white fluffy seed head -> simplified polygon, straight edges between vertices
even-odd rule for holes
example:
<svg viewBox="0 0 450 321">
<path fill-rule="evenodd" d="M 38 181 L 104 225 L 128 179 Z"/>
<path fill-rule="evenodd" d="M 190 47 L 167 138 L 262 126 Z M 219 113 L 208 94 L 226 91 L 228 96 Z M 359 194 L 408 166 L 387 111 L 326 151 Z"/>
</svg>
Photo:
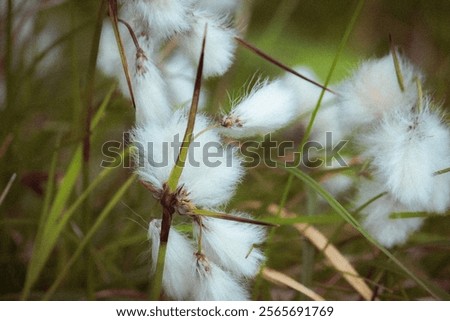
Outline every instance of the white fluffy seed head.
<svg viewBox="0 0 450 321">
<path fill-rule="evenodd" d="M 421 227 L 424 220 L 423 218 L 404 218 L 394 219 L 390 218 L 391 213 L 408 212 L 415 211 L 410 207 L 404 205 L 397 201 L 388 194 L 378 199 L 362 210 L 363 221 L 362 223 L 364 227 L 379 243 L 388 248 L 405 243 L 410 235 Z M 365 180 L 361 185 L 359 190 L 359 194 L 357 198 L 357 206 L 364 204 L 384 191 L 384 186 L 378 182 Z"/>
<path fill-rule="evenodd" d="M 233 194 L 235 189 L 243 174 L 243 169 L 234 149 L 230 146 L 223 145 L 216 131 L 210 129 L 201 134 L 191 143 L 186 163 L 179 181 L 179 187 L 183 186 L 189 194 L 189 199 L 197 206 L 210 208 L 222 205 L 229 201 Z M 167 124 L 147 124 L 136 127 L 132 133 L 132 140 L 139 150 L 135 155 L 138 173 L 141 179 L 151 184 L 160 191 L 167 180 L 174 165 L 183 139 L 187 124 L 187 117 L 184 111 L 176 110 Z M 194 136 L 211 126 L 209 119 L 201 115 L 197 115 L 194 131 Z"/>
<path fill-rule="evenodd" d="M 299 113 L 299 108 L 296 104 L 293 92 L 286 87 L 283 80 L 279 79 L 271 82 L 265 81 L 261 82 L 255 86 L 247 97 L 245 97 L 234 106 L 229 114 L 222 119 L 222 126 L 221 133 L 227 136 L 237 138 L 248 137 L 267 134 L 286 126 L 294 120 Z"/>
<path fill-rule="evenodd" d="M 159 69 L 156 67 L 144 52 L 140 51 L 135 55 L 135 60 L 132 77 L 133 90 L 136 106 L 136 124 L 140 125 L 146 124 L 151 126 L 156 123 L 161 124 L 167 123 L 171 117 L 173 112 L 171 108 L 169 100 L 167 96 L 167 91 L 166 84 L 161 76 Z"/>
<path fill-rule="evenodd" d="M 170 297 L 177 300 L 185 300 L 190 299 L 192 289 L 197 285 L 194 282 L 194 275 L 189 267 L 195 264 L 194 248 L 188 239 L 174 228 L 171 228 L 169 235 L 165 260 L 165 267 L 163 275 L 163 287 L 166 294 Z M 160 242 L 161 220 L 155 219 L 149 223 L 148 237 L 151 241 L 152 245 L 152 266 L 155 272 Z"/>
<path fill-rule="evenodd" d="M 203 76 L 206 78 L 212 76 L 218 76 L 224 74 L 229 68 L 233 62 L 236 45 L 234 38 L 236 34 L 235 30 L 230 28 L 226 20 L 206 11 L 196 10 L 193 14 L 193 22 L 189 31 L 180 38 L 180 46 L 191 58 L 194 65 L 197 66 L 201 52 L 202 44 L 206 24 L 207 26 L 207 32 L 204 55 Z"/>
<path fill-rule="evenodd" d="M 361 64 L 351 77 L 342 83 L 338 91 L 340 95 L 338 99 L 344 125 L 355 128 L 381 118 L 385 112 L 389 112 L 395 109 L 413 105 L 418 100 L 417 87 L 415 81 L 416 77 L 422 78 L 421 73 L 410 63 L 403 57 L 399 58 L 401 71 L 404 81 L 404 92 L 400 89 L 392 56 L 388 55 L 380 59 L 369 60 Z"/>
<path fill-rule="evenodd" d="M 210 261 L 203 255 L 197 255 L 197 260 L 193 266 L 193 268 L 195 275 L 195 286 L 193 289 L 193 299 L 199 301 L 244 301 L 249 299 L 249 296 L 241 281 L 240 283 L 228 273 L 227 273 L 214 263 Z"/>
<path fill-rule="evenodd" d="M 419 210 L 440 213 L 445 212 L 450 206 L 450 175 L 432 175 L 436 171 L 448 167 L 450 163 L 450 132 L 449 127 L 442 123 L 440 116 L 430 110 L 428 103 L 425 99 L 423 111 L 419 112 L 396 112 L 390 113 L 368 133 L 359 140 L 365 151 L 365 156 L 371 159 L 376 176 L 385 184 L 386 188 L 396 199 L 405 204 L 409 204 Z"/>
<path fill-rule="evenodd" d="M 212 260 L 218 264 L 225 270 L 229 271 L 238 276 L 251 277 L 255 276 L 258 272 L 261 264 L 265 258 L 263 253 L 257 246 L 265 241 L 265 229 L 258 225 L 219 219 L 213 218 L 202 218 L 202 248 L 205 254 Z M 197 223 L 194 223 L 194 235 L 199 238 L 200 232 L 200 228 Z M 242 217 L 250 217 L 246 213 L 234 213 L 231 215 Z"/>
</svg>

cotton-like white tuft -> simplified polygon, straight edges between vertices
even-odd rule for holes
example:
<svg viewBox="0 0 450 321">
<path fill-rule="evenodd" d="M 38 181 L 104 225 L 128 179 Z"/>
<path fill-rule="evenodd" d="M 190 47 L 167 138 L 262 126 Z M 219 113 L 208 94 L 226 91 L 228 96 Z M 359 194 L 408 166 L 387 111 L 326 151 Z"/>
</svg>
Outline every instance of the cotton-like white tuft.
<svg viewBox="0 0 450 321">
<path fill-rule="evenodd" d="M 191 143 L 187 160 L 180 179 L 179 186 L 183 186 L 186 191 L 190 193 L 189 198 L 195 205 L 202 207 L 216 207 L 228 202 L 243 174 L 243 170 L 239 159 L 236 155 L 234 149 L 221 143 L 220 137 L 213 128 L 202 133 Z M 138 147 L 139 153 L 135 155 L 137 166 L 137 172 L 142 180 L 150 183 L 158 189 L 162 189 L 163 185 L 168 179 L 177 157 L 183 139 L 187 124 L 187 118 L 185 112 L 181 110 L 176 110 L 168 122 L 163 124 L 158 123 L 141 125 L 135 128 L 132 134 L 134 145 Z M 210 121 L 205 116 L 197 115 L 194 131 L 194 136 L 211 126 Z"/>
<path fill-rule="evenodd" d="M 177 51 L 165 61 L 162 67 L 163 74 L 166 81 L 171 101 L 173 106 L 189 106 L 192 100 L 195 82 L 196 72 L 191 60 L 181 52 Z M 207 91 L 202 87 L 198 108 L 203 109 L 206 104 Z"/>
<path fill-rule="evenodd" d="M 253 277 L 258 273 L 261 264 L 265 258 L 263 253 L 257 246 L 264 242 L 265 234 L 265 229 L 258 225 L 226 220 L 211 218 L 202 218 L 202 249 L 207 256 L 226 270 L 238 276 Z M 200 232 L 198 224 L 194 222 L 194 234 L 199 238 Z M 243 213 L 234 213 L 235 216 L 248 217 L 248 215 Z"/>
<path fill-rule="evenodd" d="M 365 149 L 365 156 L 370 158 L 376 174 L 385 185 L 387 190 L 400 202 L 411 205 L 418 210 L 442 213 L 450 207 L 450 175 L 432 175 L 437 171 L 448 167 L 450 163 L 450 132 L 449 127 L 443 124 L 441 118 L 429 109 L 428 102 L 424 100 L 424 107 L 422 112 L 396 112 L 386 115 L 380 123 L 361 139 L 361 144 Z"/>
<path fill-rule="evenodd" d="M 204 56 L 203 77 L 218 76 L 224 74 L 229 68 L 233 61 L 236 44 L 234 38 L 236 31 L 228 27 L 226 20 L 210 13 L 206 11 L 196 10 L 193 14 L 193 23 L 190 30 L 181 37 L 180 42 L 181 48 L 189 55 L 196 66 L 200 57 L 203 39 L 206 25 L 207 25 L 207 34 L 205 46 Z"/>
<path fill-rule="evenodd" d="M 222 123 L 223 127 L 221 131 L 224 135 L 235 138 L 248 137 L 259 135 L 264 135 L 286 126 L 293 121 L 299 113 L 299 108 L 296 103 L 292 90 L 288 89 L 283 80 L 278 79 L 272 82 L 265 81 L 255 86 L 248 96 L 242 99 L 237 105 L 233 107 L 230 113 L 223 118 Z"/>
<path fill-rule="evenodd" d="M 285 85 L 293 91 L 296 100 L 296 104 L 302 108 L 298 109 L 303 113 L 311 112 L 316 106 L 320 97 L 322 90 L 323 89 L 291 73 L 286 73 L 282 78 L 285 83 Z M 298 66 L 293 69 L 300 74 L 318 83 L 322 83 L 321 82 L 317 75 L 310 68 L 303 66 Z M 323 108 L 331 102 L 335 97 L 335 95 L 327 91 L 325 91 L 324 95 L 321 102 L 321 108 Z"/>
<path fill-rule="evenodd" d="M 189 267 L 195 264 L 196 259 L 194 255 L 194 248 L 188 239 L 175 229 L 171 227 L 169 235 L 165 260 L 165 265 L 163 277 L 163 287 L 167 295 L 176 300 L 186 300 L 190 298 L 191 292 L 196 285 L 194 282 L 194 275 Z M 153 271 L 155 271 L 160 242 L 161 220 L 155 219 L 149 223 L 148 237 L 152 243 L 152 263 Z"/>
<path fill-rule="evenodd" d="M 393 219 L 389 217 L 392 213 L 407 212 L 411 212 L 412 208 L 401 204 L 388 194 L 383 196 L 372 203 L 362 210 L 364 228 L 382 245 L 389 248 L 393 246 L 405 243 L 409 236 L 414 232 L 420 228 L 424 220 L 423 218 L 405 218 Z M 366 181 L 361 184 L 357 201 L 357 205 L 361 206 L 384 191 L 381 183 L 369 181 Z"/>
<path fill-rule="evenodd" d="M 121 15 L 130 23 L 134 26 L 144 29 L 152 41 L 158 42 L 163 41 L 175 35 L 189 30 L 192 20 L 192 6 L 195 0 L 137 0 L 133 1 L 123 1 L 123 5 L 121 11 Z"/>
<path fill-rule="evenodd" d="M 140 51 L 135 55 L 135 60 L 132 77 L 133 90 L 136 106 L 136 124 L 146 124 L 150 126 L 156 123 L 163 124 L 167 123 L 172 116 L 173 111 L 172 111 L 169 100 L 167 96 L 167 88 L 158 68 L 151 61 L 144 52 Z"/>
<path fill-rule="evenodd" d="M 416 77 L 423 78 L 418 70 L 404 58 L 399 58 L 401 71 L 404 81 L 404 92 L 400 89 L 392 56 L 388 55 L 380 59 L 370 60 L 361 64 L 351 77 L 342 83 L 338 90 L 340 95 L 338 98 L 342 116 L 341 116 L 344 126 L 349 126 L 355 128 L 361 125 L 369 124 L 373 121 L 381 118 L 383 114 L 399 108 L 412 106 L 418 99 L 417 89 L 415 81 Z"/>
<path fill-rule="evenodd" d="M 205 256 L 201 255 L 197 255 L 197 261 L 193 267 L 196 276 L 195 281 L 195 286 L 193 289 L 193 296 L 194 300 L 203 301 L 244 301 L 249 299 L 249 296 L 246 290 L 243 286 L 242 283 L 235 279 L 229 274 L 225 272 L 218 266 L 212 262 L 207 260 Z"/>
</svg>

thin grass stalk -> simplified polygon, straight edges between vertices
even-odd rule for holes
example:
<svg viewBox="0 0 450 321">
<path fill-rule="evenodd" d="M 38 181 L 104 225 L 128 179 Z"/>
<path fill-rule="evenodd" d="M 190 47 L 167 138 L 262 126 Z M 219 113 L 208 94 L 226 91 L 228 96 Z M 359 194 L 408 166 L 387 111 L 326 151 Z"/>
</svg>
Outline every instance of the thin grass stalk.
<svg viewBox="0 0 450 321">
<path fill-rule="evenodd" d="M 37 233 L 35 240 L 35 244 L 40 244 L 42 237 L 44 228 L 49 212 L 51 204 L 51 200 L 53 199 L 55 190 L 56 168 L 58 158 L 59 154 L 59 150 L 61 142 L 61 136 L 57 137 L 57 141 L 54 152 L 52 158 L 48 176 L 44 199 L 44 203 L 39 220 Z"/>
<path fill-rule="evenodd" d="M 132 87 L 128 64 L 126 55 L 125 50 L 118 25 L 118 15 L 117 0 L 108 0 L 108 9 L 116 41 L 121 59 L 123 70 L 126 78 L 129 91 L 132 102 L 134 109 L 136 106 L 133 89 Z"/>
<path fill-rule="evenodd" d="M 101 34 L 105 9 L 105 1 L 100 1 L 91 47 L 86 78 L 85 100 L 84 107 L 85 111 L 84 124 L 81 128 L 84 127 L 83 148 L 82 184 L 83 191 L 90 185 L 89 161 L 90 159 L 91 133 L 91 125 L 93 114 L 93 95 L 95 88 L 95 75 Z M 90 244 L 87 244 L 87 249 L 84 254 L 86 257 L 86 288 L 87 298 L 91 300 L 95 299 L 95 288 L 94 263 L 90 254 Z M 92 207 L 89 194 L 84 201 L 83 210 L 84 217 L 83 222 L 83 228 L 85 232 L 90 228 L 92 221 L 91 209 Z"/>
<path fill-rule="evenodd" d="M 15 180 L 17 176 L 15 172 L 10 178 L 6 186 L 0 195 L 0 206 L 2 205 L 11 188 L 13 183 Z"/>
</svg>

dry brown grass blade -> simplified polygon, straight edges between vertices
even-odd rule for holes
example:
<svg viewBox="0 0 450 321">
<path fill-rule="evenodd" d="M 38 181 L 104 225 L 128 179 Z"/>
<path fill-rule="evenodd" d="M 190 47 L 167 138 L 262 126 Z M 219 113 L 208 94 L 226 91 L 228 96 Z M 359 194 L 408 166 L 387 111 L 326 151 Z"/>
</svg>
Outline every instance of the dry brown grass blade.
<svg viewBox="0 0 450 321">
<path fill-rule="evenodd" d="M 315 301 L 325 301 L 325 299 L 321 296 L 312 290 L 300 283 L 288 276 L 282 273 L 272 269 L 266 267 L 262 270 L 262 274 L 265 279 L 272 282 L 285 285 L 305 295 Z"/>
<path fill-rule="evenodd" d="M 309 224 L 298 223 L 293 225 L 301 234 L 305 237 L 319 250 L 325 255 L 331 263 L 342 275 L 349 284 L 366 300 L 371 300 L 373 296 L 373 292 L 351 264 L 337 249 L 334 245 L 330 244 L 329 240 L 319 231 Z M 278 213 L 279 209 L 277 205 L 271 205 L 268 210 L 272 213 Z M 284 209 L 280 212 L 282 216 L 289 217 L 295 216 L 294 214 L 286 212 Z"/>
</svg>

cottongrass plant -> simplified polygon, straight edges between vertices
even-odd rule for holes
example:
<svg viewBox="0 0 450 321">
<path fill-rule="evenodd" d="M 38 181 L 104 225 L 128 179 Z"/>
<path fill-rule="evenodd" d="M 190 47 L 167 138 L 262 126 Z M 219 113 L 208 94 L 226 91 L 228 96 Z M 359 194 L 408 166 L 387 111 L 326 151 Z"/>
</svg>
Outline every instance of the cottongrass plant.
<svg viewBox="0 0 450 321">
<path fill-rule="evenodd" d="M 218 129 L 207 116 L 196 113 L 200 97 L 200 78 L 221 75 L 228 69 L 232 62 L 236 45 L 234 39 L 236 32 L 228 26 L 223 13 L 216 6 L 210 7 L 194 1 L 130 1 L 123 4 L 119 16 L 131 31 L 133 41 L 124 41 L 125 52 L 131 69 L 130 75 L 136 110 L 136 126 L 132 132 L 132 141 L 137 150 L 135 157 L 138 175 L 144 184 L 163 205 L 163 219 L 153 219 L 149 225 L 148 235 L 152 245 L 152 264 L 155 275 L 155 295 L 159 297 L 158 281 L 161 281 L 166 295 L 175 300 L 245 300 L 250 298 L 245 282 L 257 274 L 264 259 L 264 254 L 258 247 L 265 239 L 265 226 L 270 224 L 254 221 L 248 213 L 223 214 L 221 209 L 229 202 L 244 173 L 236 149 L 225 146 Z M 119 67 L 118 56 L 108 52 L 113 32 L 104 33 L 100 54 L 101 66 L 106 65 Z M 190 110 L 185 109 L 186 92 L 174 100 L 170 93 L 179 90 L 171 87 L 190 82 L 194 96 Z M 171 225 L 172 216 L 175 212 L 192 221 L 192 235 L 182 233 Z M 164 60 L 160 66 L 154 59 L 162 46 L 169 41 L 176 41 L 177 47 L 165 66 Z M 214 165 L 205 162 L 205 148 L 214 144 L 215 152 Z M 196 76 L 193 60 L 201 57 Z M 107 22 L 104 27 L 110 31 L 113 26 Z M 128 89 L 122 77 L 122 90 Z M 167 82 L 164 73 L 170 74 Z M 129 55 L 134 49 L 135 55 Z M 178 70 L 185 71 L 179 75 Z"/>
</svg>

